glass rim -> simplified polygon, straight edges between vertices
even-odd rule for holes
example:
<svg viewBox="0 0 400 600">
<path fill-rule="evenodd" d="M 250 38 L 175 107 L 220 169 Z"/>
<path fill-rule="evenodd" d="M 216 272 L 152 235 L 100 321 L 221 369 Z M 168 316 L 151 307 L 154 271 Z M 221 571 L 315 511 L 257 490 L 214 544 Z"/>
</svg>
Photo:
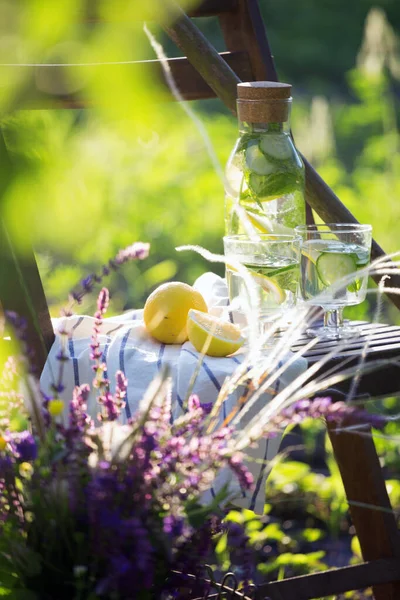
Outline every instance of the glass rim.
<svg viewBox="0 0 400 600">
<path fill-rule="evenodd" d="M 337 233 L 360 232 L 372 232 L 372 225 L 368 224 L 348 223 L 325 223 L 323 224 L 297 225 L 294 229 L 295 232 L 304 233 L 311 233 L 315 232 L 322 233 Z"/>
<path fill-rule="evenodd" d="M 280 243 L 284 242 L 291 243 L 301 240 L 301 236 L 295 233 L 291 234 L 285 234 L 272 233 L 268 234 L 259 234 L 257 238 L 251 238 L 246 234 L 237 234 L 227 235 L 223 237 L 223 242 L 239 242 L 243 244 L 256 244 L 262 242 L 271 242 Z"/>
</svg>

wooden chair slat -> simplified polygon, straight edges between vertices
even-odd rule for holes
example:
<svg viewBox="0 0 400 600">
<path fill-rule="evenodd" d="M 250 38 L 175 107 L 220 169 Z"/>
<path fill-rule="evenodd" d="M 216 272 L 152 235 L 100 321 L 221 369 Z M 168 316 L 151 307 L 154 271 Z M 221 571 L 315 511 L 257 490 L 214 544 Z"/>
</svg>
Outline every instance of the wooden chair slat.
<svg viewBox="0 0 400 600">
<path fill-rule="evenodd" d="M 368 342 L 367 352 L 365 358 L 366 365 L 371 361 L 380 361 L 380 366 L 375 371 L 359 373 L 359 379 L 356 390 L 357 397 L 364 396 L 376 397 L 395 394 L 400 391 L 400 327 L 377 324 L 369 324 L 368 333 L 371 337 L 362 336 L 346 341 L 346 346 L 338 350 L 319 371 L 319 377 L 332 371 L 336 372 L 342 368 L 358 367 L 360 361 L 361 353 L 366 342 Z M 338 343 L 333 340 L 320 342 L 304 354 L 310 365 L 324 359 L 328 353 L 334 351 Z M 348 392 L 352 384 L 351 379 L 334 386 L 339 391 L 339 398 Z M 303 336 L 293 344 L 292 348 L 294 352 L 301 350 L 309 341 L 308 336 Z M 366 327 L 365 322 L 351 322 L 356 327 L 361 326 L 364 330 Z"/>
<path fill-rule="evenodd" d="M 366 361 L 373 358 L 375 361 L 377 357 L 376 355 L 383 360 L 387 360 L 394 357 L 394 358 L 398 357 L 400 360 L 400 343 L 396 345 L 386 345 L 370 347 L 366 356 Z M 329 359 L 332 361 L 338 361 L 348 357 L 360 358 L 361 352 L 361 348 L 357 349 L 343 350 L 339 353 Z M 312 362 L 316 361 L 318 357 L 325 357 L 328 352 L 323 349 L 318 350 L 310 350 L 303 355 Z M 299 350 L 298 346 L 296 350 Z"/>
<path fill-rule="evenodd" d="M 45 93 L 35 83 L 31 90 L 29 98 L 21 108 L 28 109 L 48 109 L 53 108 L 76 109 L 89 108 L 93 105 L 87 100 L 87 92 L 84 88 L 72 94 L 68 93 L 69 86 L 68 77 L 71 72 L 77 74 L 80 70 L 84 76 L 81 80 L 90 80 L 95 71 L 99 77 L 99 66 L 78 66 L 59 65 L 55 66 L 43 66 L 37 67 L 35 82 L 42 77 L 48 81 L 55 81 L 57 88 Z M 215 97 L 215 93 L 186 58 L 171 58 L 167 61 L 173 77 L 184 100 L 206 99 Z M 143 68 L 148 68 L 152 76 L 161 82 L 168 97 L 172 98 L 170 90 L 165 78 L 161 62 L 157 60 L 148 60 L 146 61 L 136 61 L 123 65 L 105 64 L 101 66 L 102 73 L 107 79 L 111 69 L 125 70 L 127 78 L 132 79 L 138 78 L 143 72 Z M 252 69 L 247 52 L 242 51 L 235 52 L 223 52 L 219 54 L 229 66 L 245 81 L 253 78 Z M 5 67 L 0 65 L 0 78 L 9 78 L 14 70 L 27 70 L 31 71 L 31 67 L 21 66 Z"/>
<path fill-rule="evenodd" d="M 367 341 L 361 338 L 358 343 L 353 343 L 349 346 L 338 349 L 336 357 L 339 357 L 349 353 L 360 353 L 363 348 L 368 344 L 367 349 L 368 354 L 376 350 L 384 351 L 385 349 L 389 351 L 395 351 L 399 349 L 400 341 L 400 337 L 394 333 L 393 337 L 389 335 L 389 336 L 382 335 L 374 338 Z M 335 343 L 329 342 L 322 342 L 306 352 L 306 356 L 311 356 L 319 354 L 326 354 L 335 350 L 337 346 Z M 293 348 L 300 349 L 307 343 L 305 342 L 293 344 Z"/>
<path fill-rule="evenodd" d="M 391 326 L 382 324 L 366 324 L 363 322 L 351 321 L 351 326 L 357 329 L 361 329 L 358 336 L 345 340 L 345 349 L 355 349 L 365 345 L 367 343 L 371 345 L 379 344 L 381 340 L 387 340 L 388 343 L 397 344 L 400 340 L 400 327 L 395 325 Z M 338 342 L 335 340 L 320 340 L 314 348 L 313 350 L 322 349 L 327 351 L 338 346 Z M 301 347 L 310 341 L 310 339 L 305 332 L 294 342 L 293 346 L 297 346 Z"/>
<path fill-rule="evenodd" d="M 364 586 L 370 586 L 400 579 L 400 562 L 396 559 L 385 559 L 375 560 L 352 566 L 329 570 L 312 574 L 299 576 L 260 585 L 256 594 L 257 600 L 263 600 L 267 596 L 272 600 L 311 600 L 325 596 L 327 588 L 332 596 L 346 591 L 357 590 Z"/>
</svg>

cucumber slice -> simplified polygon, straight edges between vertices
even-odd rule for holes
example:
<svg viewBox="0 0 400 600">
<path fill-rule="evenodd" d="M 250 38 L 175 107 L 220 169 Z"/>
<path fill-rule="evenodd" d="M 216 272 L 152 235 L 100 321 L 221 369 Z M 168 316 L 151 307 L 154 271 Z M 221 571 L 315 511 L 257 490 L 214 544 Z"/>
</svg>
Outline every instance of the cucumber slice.
<svg viewBox="0 0 400 600">
<path fill-rule="evenodd" d="M 247 147 L 246 154 L 246 164 L 249 170 L 259 175 L 268 175 L 272 173 L 276 170 L 276 166 L 270 162 L 260 150 L 257 143 L 252 143 Z"/>
<path fill-rule="evenodd" d="M 289 159 L 293 153 L 292 144 L 290 138 L 287 134 L 277 133 L 270 133 L 263 135 L 260 141 L 260 148 L 263 153 L 273 158 L 273 159 L 281 161 Z"/>
<path fill-rule="evenodd" d="M 354 273 L 357 269 L 356 258 L 351 254 L 328 252 L 324 252 L 318 258 L 316 264 L 317 273 L 321 281 L 324 285 L 331 285 L 342 278 Z"/>
</svg>

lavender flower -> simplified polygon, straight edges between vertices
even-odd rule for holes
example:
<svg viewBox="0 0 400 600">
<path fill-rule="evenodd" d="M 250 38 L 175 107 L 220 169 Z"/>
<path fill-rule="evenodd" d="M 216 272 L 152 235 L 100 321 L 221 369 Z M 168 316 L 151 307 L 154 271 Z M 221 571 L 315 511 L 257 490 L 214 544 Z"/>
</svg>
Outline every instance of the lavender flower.
<svg viewBox="0 0 400 600">
<path fill-rule="evenodd" d="M 70 402 L 69 419 L 69 427 L 68 432 L 73 441 L 74 436 L 80 435 L 85 432 L 91 427 L 92 423 L 90 418 L 87 414 L 87 402 L 90 392 L 90 387 L 87 383 L 74 388 L 72 401 Z"/>
<path fill-rule="evenodd" d="M 108 308 L 109 300 L 109 294 L 107 288 L 102 288 L 99 294 L 97 302 L 97 310 L 94 315 L 95 319 L 95 323 L 93 328 L 92 339 L 90 347 L 91 349 L 91 353 L 90 357 L 95 363 L 93 367 L 94 371 L 98 371 L 101 366 L 99 362 L 102 355 L 99 342 L 98 337 L 102 323 L 103 316 Z"/>
<path fill-rule="evenodd" d="M 177 517 L 173 515 L 167 515 L 163 520 L 163 529 L 165 533 L 170 534 L 174 537 L 178 537 L 183 534 L 184 526 L 184 519 L 181 517 Z"/>
<path fill-rule="evenodd" d="M 21 345 L 24 359 L 28 372 L 35 375 L 37 374 L 37 370 L 35 366 L 35 354 L 29 343 L 28 332 L 28 326 L 26 318 L 19 316 L 15 311 L 5 311 L 5 316 L 6 320 L 14 330 L 15 334 Z"/>
<path fill-rule="evenodd" d="M 19 433 L 10 435 L 9 441 L 12 448 L 13 452 L 17 459 L 21 462 L 26 462 L 33 461 L 37 458 L 38 450 L 36 442 L 33 436 L 27 431 L 24 431 Z"/>
<path fill-rule="evenodd" d="M 102 266 L 101 274 L 91 274 L 82 280 L 80 289 L 71 293 L 71 300 L 81 304 L 83 297 L 92 291 L 95 284 L 101 283 L 104 277 L 109 275 L 111 271 L 115 271 L 123 264 L 131 260 L 142 260 L 148 257 L 150 245 L 147 243 L 137 242 L 119 251 L 115 258 L 110 260 L 107 264 Z M 71 306 L 63 313 L 68 315 L 71 314 Z"/>
<path fill-rule="evenodd" d="M 136 259 L 142 260 L 148 257 L 150 246 L 150 244 L 140 242 L 136 242 L 129 246 L 124 249 L 120 250 L 114 260 L 115 263 L 119 266 L 123 264 L 128 261 Z"/>
<path fill-rule="evenodd" d="M 303 399 L 294 403 L 283 410 L 272 418 L 264 430 L 264 435 L 273 437 L 278 429 L 282 429 L 288 425 L 300 423 L 307 418 L 319 419 L 322 418 L 329 422 L 339 424 L 345 422 L 349 425 L 361 422 L 361 423 L 370 424 L 378 429 L 382 429 L 387 422 L 387 420 L 384 416 L 370 413 L 353 405 L 341 401 L 333 402 L 331 398 L 325 397 L 311 399 Z"/>
<path fill-rule="evenodd" d="M 117 371 L 116 376 L 116 390 L 115 395 L 118 400 L 122 403 L 123 403 L 123 401 L 126 396 L 127 386 L 128 382 L 123 372 L 121 371 Z"/>
<path fill-rule="evenodd" d="M 248 470 L 243 464 L 243 455 L 240 453 L 236 453 L 228 458 L 228 464 L 229 466 L 236 476 L 241 487 L 245 490 L 251 489 L 254 483 L 254 479 L 252 475 Z"/>
</svg>

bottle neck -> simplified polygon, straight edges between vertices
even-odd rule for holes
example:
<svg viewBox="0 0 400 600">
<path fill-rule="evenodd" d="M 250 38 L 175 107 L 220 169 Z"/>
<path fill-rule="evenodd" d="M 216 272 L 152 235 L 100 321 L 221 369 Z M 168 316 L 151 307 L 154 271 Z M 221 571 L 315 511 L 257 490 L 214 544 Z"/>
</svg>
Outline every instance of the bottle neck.
<svg viewBox="0 0 400 600">
<path fill-rule="evenodd" d="M 241 134 L 256 133 L 290 133 L 290 123 L 289 118 L 286 122 L 254 123 L 249 123 L 239 120 L 239 130 Z"/>
</svg>

